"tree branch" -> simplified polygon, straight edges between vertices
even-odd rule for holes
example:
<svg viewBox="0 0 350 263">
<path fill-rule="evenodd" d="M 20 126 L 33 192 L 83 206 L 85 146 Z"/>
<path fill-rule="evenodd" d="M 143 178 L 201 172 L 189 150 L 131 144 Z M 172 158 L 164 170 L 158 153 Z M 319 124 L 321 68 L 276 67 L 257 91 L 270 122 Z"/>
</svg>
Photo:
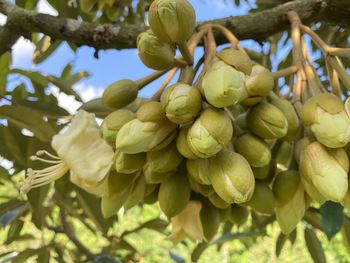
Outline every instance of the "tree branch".
<svg viewBox="0 0 350 263">
<path fill-rule="evenodd" d="M 27 10 L 8 3 L 4 0 L 0 0 L 0 12 L 8 16 L 11 28 L 23 35 L 33 32 L 40 32 L 49 36 L 53 39 L 58 39 L 65 40 L 79 45 L 87 45 L 98 49 L 118 49 L 135 48 L 137 35 L 148 28 L 138 27 L 131 25 L 97 24 L 85 22 L 80 22 L 73 19 L 59 17 L 35 12 L 36 11 Z M 284 30 L 288 29 L 289 23 L 285 16 L 286 12 L 292 10 L 296 12 L 305 24 L 309 24 L 313 22 L 330 22 L 345 26 L 350 26 L 350 21 L 347 16 L 350 12 L 350 1 L 334 0 L 297 0 L 282 4 L 273 8 L 259 12 L 242 16 L 231 17 L 204 22 L 199 23 L 198 26 L 208 22 L 213 23 L 218 23 L 225 26 L 234 33 L 240 39 L 254 39 L 259 41 L 264 40 L 268 37 Z M 223 37 L 216 34 L 216 39 L 219 44 L 228 42 Z M 0 44 L 7 47 L 15 40 L 12 37 L 11 40 Z"/>
</svg>

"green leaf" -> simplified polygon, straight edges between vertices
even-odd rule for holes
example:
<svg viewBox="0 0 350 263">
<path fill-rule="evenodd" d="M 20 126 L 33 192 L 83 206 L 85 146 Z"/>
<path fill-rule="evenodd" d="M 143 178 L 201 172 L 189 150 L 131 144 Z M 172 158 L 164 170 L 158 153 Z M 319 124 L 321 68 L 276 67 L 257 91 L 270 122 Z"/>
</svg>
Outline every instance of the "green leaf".
<svg viewBox="0 0 350 263">
<path fill-rule="evenodd" d="M 24 154 L 19 144 L 20 141 L 14 135 L 9 127 L 0 127 L 2 130 L 2 134 L 4 137 L 4 139 L 5 145 L 10 152 L 13 157 L 14 161 L 18 162 L 21 165 L 19 166 L 25 167 L 26 161 Z"/>
<path fill-rule="evenodd" d="M 32 10 L 37 6 L 38 0 L 26 0 L 25 7 L 25 9 Z"/>
<path fill-rule="evenodd" d="M 0 227 L 3 227 L 9 224 L 10 224 L 20 216 L 29 210 L 29 207 L 27 203 L 22 201 L 16 200 L 14 199 L 0 205 Z"/>
<path fill-rule="evenodd" d="M 71 83 L 67 80 L 62 79 L 54 76 L 48 76 L 49 81 L 59 88 L 61 92 L 62 92 L 68 95 L 73 95 L 78 101 L 82 102 L 82 100 L 79 94 L 75 92 L 73 88 L 71 87 Z"/>
<path fill-rule="evenodd" d="M 37 263 L 48 263 L 50 262 L 50 258 L 51 256 L 49 248 L 45 247 L 47 248 L 41 253 L 39 255 L 37 259 Z"/>
<path fill-rule="evenodd" d="M 0 106 L 0 118 L 4 118 L 19 128 L 25 128 L 33 132 L 38 139 L 42 141 L 46 142 L 50 141 L 52 137 L 56 132 L 49 123 L 43 120 L 43 115 L 39 112 L 23 106 L 3 105 L 5 106 Z"/>
<path fill-rule="evenodd" d="M 23 220 L 19 220 L 17 219 L 11 224 L 7 234 L 7 238 L 6 239 L 5 244 L 9 244 L 18 239 L 19 236 L 24 224 L 24 222 Z"/>
<path fill-rule="evenodd" d="M 287 239 L 287 236 L 282 233 L 280 233 L 276 241 L 276 245 L 275 254 L 277 258 L 279 257 L 281 253 Z"/>
<path fill-rule="evenodd" d="M 19 253 L 16 257 L 13 258 L 11 262 L 14 263 L 23 263 L 28 262 L 28 259 L 36 255 L 38 255 L 44 252 L 45 249 L 46 251 L 46 247 L 40 247 L 42 248 L 34 249 L 30 249 L 28 248 Z"/>
<path fill-rule="evenodd" d="M 64 109 L 55 104 L 51 102 L 43 101 L 18 101 L 19 104 L 23 106 L 28 107 L 32 109 L 37 110 L 41 112 L 46 115 L 61 116 L 66 116 L 70 115 L 70 113 Z"/>
<path fill-rule="evenodd" d="M 208 246 L 208 243 L 204 242 L 203 242 L 201 243 L 200 243 L 196 246 L 191 255 L 191 261 L 193 262 L 197 262 L 202 254 Z"/>
<path fill-rule="evenodd" d="M 33 85 L 36 84 L 43 88 L 47 87 L 49 83 L 48 77 L 47 77 L 43 75 L 38 72 L 22 70 L 23 69 L 11 69 L 10 72 L 12 74 L 20 74 L 30 79 L 33 83 Z"/>
<path fill-rule="evenodd" d="M 5 95 L 6 93 L 7 76 L 10 70 L 11 62 L 12 59 L 11 52 L 7 52 L 0 56 L 0 95 Z"/>
<path fill-rule="evenodd" d="M 326 263 L 326 259 L 325 254 L 320 241 L 313 230 L 309 228 L 306 228 L 304 232 L 305 242 L 310 254 L 312 258 L 315 263 Z"/>
<path fill-rule="evenodd" d="M 38 64 L 42 62 L 48 58 L 60 45 L 62 42 L 61 40 L 51 41 L 51 37 L 47 36 L 43 36 L 38 43 L 35 50 L 33 54 L 33 62 L 36 64 Z"/>
<path fill-rule="evenodd" d="M 329 240 L 337 234 L 341 229 L 343 221 L 343 207 L 341 204 L 330 201 L 327 201 L 322 205 L 320 209 L 321 219 L 322 230 L 325 232 Z"/>
</svg>

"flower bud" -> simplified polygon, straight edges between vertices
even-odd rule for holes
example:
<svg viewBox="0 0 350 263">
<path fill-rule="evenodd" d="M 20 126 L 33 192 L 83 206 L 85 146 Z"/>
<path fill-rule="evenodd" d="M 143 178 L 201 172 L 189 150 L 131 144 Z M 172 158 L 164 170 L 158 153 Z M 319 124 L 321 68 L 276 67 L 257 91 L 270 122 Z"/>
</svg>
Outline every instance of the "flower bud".
<svg viewBox="0 0 350 263">
<path fill-rule="evenodd" d="M 159 185 L 156 185 L 156 186 L 152 192 L 148 194 L 146 193 L 142 201 L 145 204 L 153 204 L 157 202 L 158 200 Z M 147 184 L 146 187 L 146 191 L 147 189 L 147 187 L 151 184 Z M 147 179 L 146 177 L 146 181 L 147 183 Z"/>
<path fill-rule="evenodd" d="M 301 183 L 299 175 L 297 171 L 289 170 L 285 171 L 284 171 L 277 174 L 272 187 L 275 198 L 279 206 L 283 206 L 284 205 L 291 200 L 298 188 Z"/>
<path fill-rule="evenodd" d="M 156 0 L 152 2 L 149 11 L 149 23 L 151 28 L 155 35 L 165 42 L 170 43 L 182 43 L 189 39 L 192 34 L 196 24 L 195 12 L 191 4 L 186 0 Z"/>
<path fill-rule="evenodd" d="M 120 130 L 117 135 L 116 140 L 116 149 L 121 151 L 125 153 L 133 154 L 137 153 L 150 151 L 160 145 L 165 141 L 167 141 L 168 137 L 176 130 L 177 126 L 171 122 L 166 120 L 157 122 L 143 122 L 137 119 L 134 119 L 124 125 Z M 166 143 L 170 144 L 170 141 Z"/>
<path fill-rule="evenodd" d="M 143 169 L 143 173 L 147 184 L 156 184 L 160 183 L 166 178 L 174 172 L 157 172 L 153 170 L 152 170 L 151 166 L 147 163 L 144 167 Z"/>
<path fill-rule="evenodd" d="M 156 172 L 160 173 L 164 173 L 168 172 L 173 171 L 178 167 L 181 162 L 183 158 L 177 150 L 176 145 L 175 143 L 172 143 L 160 150 L 147 152 L 147 162 L 150 169 Z"/>
<path fill-rule="evenodd" d="M 255 210 L 258 212 L 265 214 L 272 214 L 274 213 L 275 203 L 275 199 L 272 191 L 266 183 L 257 181 L 255 183 L 255 187 L 254 192 L 251 198 L 248 202 L 244 203 L 250 206 Z"/>
<path fill-rule="evenodd" d="M 210 163 L 209 159 L 196 159 L 192 160 L 188 159 L 186 162 L 187 169 L 189 176 L 193 179 L 198 183 L 204 185 L 211 185 L 211 181 L 210 183 L 208 172 L 209 174 L 209 167 Z"/>
<path fill-rule="evenodd" d="M 240 50 L 236 50 L 232 48 L 228 48 L 223 50 L 217 54 L 217 57 L 223 61 L 227 64 L 232 66 L 237 70 L 244 73 L 246 75 L 250 75 L 252 70 L 253 64 L 248 55 L 243 52 Z"/>
<path fill-rule="evenodd" d="M 265 166 L 269 164 L 271 160 L 271 153 L 268 144 L 263 140 L 249 133 L 247 133 L 237 138 L 234 144 L 236 151 L 244 157 L 248 161 L 251 166 L 256 167 L 261 167 Z"/>
<path fill-rule="evenodd" d="M 287 133 L 288 129 L 288 124 L 287 120 L 282 112 L 276 107 L 269 103 L 265 102 L 261 102 L 249 111 L 247 117 L 247 121 L 249 129 L 254 133 L 260 137 L 267 139 L 272 139 L 284 137 Z"/>
<path fill-rule="evenodd" d="M 244 81 L 244 74 L 238 71 L 231 66 L 222 61 L 216 61 L 211 67 L 208 72 L 204 76 L 202 82 L 202 89 L 207 100 L 210 104 L 216 107 L 221 108 L 235 104 L 237 104 L 248 96 L 245 86 Z"/>
<path fill-rule="evenodd" d="M 324 145 L 331 148 L 337 148 L 344 147 L 350 140 L 350 120 L 348 115 L 340 98 L 333 94 L 329 93 L 320 93 L 310 98 L 303 107 L 301 117 L 304 125 L 309 126 L 318 141 Z"/>
<path fill-rule="evenodd" d="M 225 201 L 230 204 L 235 203 L 242 203 L 248 201 L 251 197 L 253 193 L 254 189 L 255 181 L 254 176 L 249 164 L 245 158 L 239 154 L 234 152 L 223 150 L 218 154 L 214 157 L 210 159 L 209 168 L 209 179 L 211 182 L 216 193 Z"/>
<path fill-rule="evenodd" d="M 209 202 L 208 201 L 203 203 L 202 204 L 202 208 L 200 212 L 201 223 L 202 223 L 204 235 L 207 241 L 210 241 L 216 234 L 218 230 L 220 223 L 221 223 L 220 219 L 220 213 L 218 209 Z"/>
<path fill-rule="evenodd" d="M 127 154 L 120 151 L 117 151 L 116 155 L 115 156 L 115 168 L 118 173 L 122 173 L 127 174 L 134 173 L 141 169 L 143 169 L 142 168 L 146 162 L 146 155 L 145 153 L 131 154 Z"/>
<path fill-rule="evenodd" d="M 193 120 L 199 113 L 201 109 L 202 105 L 202 101 L 200 92 L 194 87 L 184 83 L 176 83 L 168 88 L 161 96 L 161 103 L 163 108 L 166 113 L 167 118 L 171 121 L 178 124 L 184 124 Z"/>
<path fill-rule="evenodd" d="M 302 159 L 302 155 L 306 147 L 311 143 L 309 138 L 307 137 L 303 137 L 302 139 L 298 140 L 296 144 L 295 143 L 294 152 L 294 158 L 299 165 Z"/>
<path fill-rule="evenodd" d="M 185 174 L 175 173 L 168 177 L 162 182 L 160 186 L 158 199 L 161 210 L 165 213 L 165 215 L 169 217 L 173 217 L 179 214 L 187 205 L 190 198 L 191 189 L 190 184 Z"/>
<path fill-rule="evenodd" d="M 108 193 L 111 194 L 118 194 L 122 192 L 126 189 L 131 187 L 131 186 L 135 180 L 139 175 L 139 173 L 137 172 L 131 174 L 127 174 L 119 173 L 114 170 L 115 171 L 111 171 L 108 177 Z"/>
<path fill-rule="evenodd" d="M 303 175 L 301 178 L 301 181 L 304 187 L 305 191 L 312 200 L 321 205 L 327 201 L 327 198 L 322 195 L 315 187 L 311 181 L 306 179 Z"/>
<path fill-rule="evenodd" d="M 160 103 L 155 101 L 151 101 L 144 104 L 137 110 L 136 115 L 139 120 L 143 122 L 154 122 L 164 120 L 166 117 L 164 112 Z"/>
<path fill-rule="evenodd" d="M 188 159 L 194 159 L 198 158 L 192 151 L 188 144 L 187 137 L 188 131 L 190 127 L 191 126 L 183 126 L 181 128 L 176 141 L 176 145 L 178 150 L 181 154 L 183 156 Z"/>
<path fill-rule="evenodd" d="M 148 67 L 155 70 L 164 70 L 169 68 L 174 65 L 175 55 L 175 49 L 173 45 L 163 42 L 159 38 L 154 35 L 152 31 L 149 30 L 141 33 L 137 38 L 137 46 L 139 53 L 139 57 L 144 64 Z"/>
<path fill-rule="evenodd" d="M 348 179 L 347 173 L 349 170 L 349 162 L 346 153 L 342 148 L 334 149 L 327 148 L 318 142 L 317 141 L 308 145 L 305 150 L 300 165 L 300 171 L 305 180 L 311 181 L 315 187 L 326 199 L 339 202 L 343 199 L 346 194 L 348 187 Z"/>
<path fill-rule="evenodd" d="M 126 106 L 126 109 L 131 110 L 129 111 L 135 112 L 143 105 L 149 102 L 150 100 L 146 98 L 143 98 L 139 97 L 137 98 L 136 98 L 133 102 Z"/>
<path fill-rule="evenodd" d="M 260 180 L 269 181 L 273 179 L 276 172 L 276 167 L 277 169 L 276 163 L 274 160 L 270 160 L 272 161 L 267 165 L 263 167 L 252 167 L 252 170 L 255 178 Z"/>
<path fill-rule="evenodd" d="M 213 205 L 218 208 L 223 209 L 228 208 L 230 205 L 230 203 L 228 203 L 221 198 L 214 190 L 213 192 L 211 192 L 208 196 L 208 198 Z"/>
<path fill-rule="evenodd" d="M 231 120 L 223 110 L 208 108 L 203 111 L 198 119 L 194 123 L 189 130 L 187 138 L 189 146 L 195 155 L 201 158 L 207 158 L 213 156 L 223 149 L 230 141 L 233 135 L 233 126 Z"/>
<path fill-rule="evenodd" d="M 249 97 L 243 101 L 242 102 L 243 105 L 249 106 L 254 105 L 260 102 L 265 98 L 266 98 L 269 93 L 272 89 L 274 84 L 274 80 L 271 72 L 263 66 L 257 64 L 253 66 L 252 71 L 250 75 L 246 77 L 245 82 L 245 84 Z"/>
<path fill-rule="evenodd" d="M 128 110 L 124 109 L 120 109 L 120 110 L 115 111 L 106 116 L 101 125 L 102 137 L 109 143 L 113 145 L 115 144 L 116 136 L 118 132 L 124 124 L 136 118 L 135 114 L 132 112 Z"/>
<path fill-rule="evenodd" d="M 277 162 L 278 166 L 281 170 L 286 170 L 288 167 L 293 157 L 293 150 L 292 143 L 287 141 L 283 141 L 279 147 L 277 152 L 275 156 L 275 161 Z"/>
<path fill-rule="evenodd" d="M 239 226 L 243 225 L 247 222 L 249 214 L 249 210 L 245 207 L 237 205 L 238 204 L 233 204 L 231 207 L 230 221 L 233 223 L 238 225 Z"/>
<path fill-rule="evenodd" d="M 145 194 L 146 190 L 146 182 L 144 176 L 140 175 L 134 181 L 130 189 L 130 192 L 127 199 L 124 203 L 124 209 L 126 209 L 126 210 L 131 208 L 138 204 L 143 198 Z"/>
<path fill-rule="evenodd" d="M 195 192 L 207 197 L 214 192 L 214 191 L 211 185 L 204 185 L 200 184 L 194 180 L 191 176 L 188 176 L 189 182 L 190 180 L 191 189 Z"/>
<path fill-rule="evenodd" d="M 275 97 L 277 98 L 272 99 L 271 104 L 277 107 L 278 109 L 282 111 L 287 120 L 288 124 L 288 129 L 287 134 L 283 137 L 280 139 L 288 141 L 293 141 L 296 137 L 297 134 L 299 130 L 299 119 L 297 114 L 292 104 L 287 100 L 279 97 Z"/>
</svg>

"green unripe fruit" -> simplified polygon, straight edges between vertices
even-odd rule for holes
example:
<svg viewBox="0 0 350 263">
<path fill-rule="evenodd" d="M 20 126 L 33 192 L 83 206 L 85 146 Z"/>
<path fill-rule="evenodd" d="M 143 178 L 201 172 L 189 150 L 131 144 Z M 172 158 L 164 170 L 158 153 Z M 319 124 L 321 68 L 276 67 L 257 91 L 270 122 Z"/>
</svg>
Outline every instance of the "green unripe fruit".
<svg viewBox="0 0 350 263">
<path fill-rule="evenodd" d="M 129 104 L 134 101 L 137 97 L 139 89 L 139 88 L 138 84 L 134 81 L 128 79 L 124 79 L 115 82 L 108 86 L 105 90 L 102 96 L 102 104 L 110 108 L 115 109 L 119 109 Z"/>
<path fill-rule="evenodd" d="M 181 127 L 180 131 L 176 140 L 176 144 L 177 148 L 181 155 L 188 159 L 194 159 L 198 158 L 193 152 L 189 146 L 187 139 L 188 129 L 189 131 L 190 126 L 185 126 Z"/>
<path fill-rule="evenodd" d="M 246 223 L 248 219 L 249 214 L 249 210 L 245 207 L 235 204 L 231 206 L 231 210 L 230 219 L 231 222 L 240 226 Z"/>
<path fill-rule="evenodd" d="M 207 241 L 210 241 L 216 234 L 218 230 L 218 228 L 220 224 L 220 211 L 209 202 L 206 202 L 202 204 L 202 208 L 200 212 L 200 218 L 202 223 L 204 235 Z"/>
<path fill-rule="evenodd" d="M 235 148 L 236 151 L 246 158 L 250 165 L 254 167 L 263 167 L 269 164 L 271 160 L 271 152 L 267 143 L 261 139 L 251 134 L 247 133 L 238 138 L 235 142 L 234 144 Z"/>
<path fill-rule="evenodd" d="M 167 118 L 171 121 L 178 124 L 184 124 L 189 122 L 193 120 L 199 113 L 201 109 L 202 105 L 202 101 L 200 92 L 194 87 L 184 83 L 176 83 L 168 88 L 161 96 L 161 103 L 163 108 L 166 113 Z"/>
<path fill-rule="evenodd" d="M 232 48 L 228 48 L 223 50 L 217 54 L 218 59 L 219 58 L 227 64 L 232 66 L 239 71 L 243 72 L 246 75 L 250 75 L 252 70 L 253 64 L 248 55 L 243 52 L 240 50 L 236 50 Z"/>
<path fill-rule="evenodd" d="M 265 214 L 272 214 L 274 213 L 275 203 L 275 199 L 272 191 L 266 183 L 257 181 L 255 184 L 255 189 L 253 194 L 251 198 L 246 204 L 250 206 L 255 210 L 258 212 Z"/>
<path fill-rule="evenodd" d="M 277 174 L 272 187 L 275 198 L 278 203 L 279 206 L 282 206 L 288 202 L 294 195 L 297 190 L 300 183 L 300 179 L 299 175 L 297 171 L 289 170 L 288 171 L 284 171 Z"/>
<path fill-rule="evenodd" d="M 230 119 L 227 115 L 224 110 L 209 108 L 203 111 L 200 116 L 193 124 L 190 129 L 188 133 L 187 140 L 189 145 L 191 149 L 195 155 L 201 158 L 208 158 L 215 155 L 225 147 L 230 141 L 233 135 L 233 127 L 232 123 Z"/>
<path fill-rule="evenodd" d="M 148 31 L 141 33 L 137 38 L 137 46 L 139 53 L 139 57 L 144 64 L 148 67 L 155 70 L 164 70 L 169 68 L 173 66 L 174 64 L 175 49 L 173 45 L 163 42 L 158 38 L 154 35 L 152 31 L 148 30 Z"/>
<path fill-rule="evenodd" d="M 136 172 L 142 168 L 146 162 L 146 154 L 144 153 L 132 154 L 128 154 L 118 151 L 117 152 L 115 158 L 115 168 L 118 173 L 123 173 L 128 174 Z"/>
<path fill-rule="evenodd" d="M 288 124 L 287 120 L 282 112 L 276 107 L 269 103 L 265 102 L 262 102 L 255 106 L 248 112 L 247 119 L 248 126 L 251 131 L 260 137 L 267 139 L 271 139 L 280 138 L 284 137 L 287 133 L 288 129 Z"/>
<path fill-rule="evenodd" d="M 149 11 L 149 21 L 150 27 L 156 36 L 163 41 L 169 43 L 182 43 L 189 39 L 192 34 L 196 24 L 195 12 L 191 4 L 186 0 L 156 0 L 152 2 Z"/>
<path fill-rule="evenodd" d="M 186 175 L 177 173 L 168 177 L 162 182 L 160 186 L 158 199 L 161 210 L 170 218 L 175 216 L 181 212 L 186 206 L 190 198 L 191 189 L 190 184 L 188 180 Z"/>
</svg>

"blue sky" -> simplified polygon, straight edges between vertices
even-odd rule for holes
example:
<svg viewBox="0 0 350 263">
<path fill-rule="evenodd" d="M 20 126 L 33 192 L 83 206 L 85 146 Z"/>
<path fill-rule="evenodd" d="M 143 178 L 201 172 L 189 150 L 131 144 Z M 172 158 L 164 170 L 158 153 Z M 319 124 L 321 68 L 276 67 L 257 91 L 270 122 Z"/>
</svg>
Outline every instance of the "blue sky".
<svg viewBox="0 0 350 263">
<path fill-rule="evenodd" d="M 83 47 L 79 48 L 77 53 L 72 52 L 67 44 L 63 44 L 45 61 L 38 65 L 33 65 L 31 59 L 33 48 L 29 41 L 21 39 L 14 49 L 14 56 L 13 66 L 17 68 L 36 70 L 46 74 L 50 74 L 59 75 L 66 63 L 72 63 L 74 66 L 74 71 L 87 71 L 91 73 L 90 77 L 85 79 L 76 87 L 80 93 L 88 93 L 84 98 L 89 99 L 98 95 L 106 87 L 111 83 L 120 79 L 125 78 L 136 79 L 145 76 L 153 71 L 144 66 L 138 58 L 137 49 L 132 49 L 119 51 L 115 50 L 99 51 L 99 59 L 94 58 L 94 49 L 89 47 Z M 196 11 L 197 21 L 201 21 L 230 16 L 234 16 L 246 14 L 250 8 L 246 3 L 237 8 L 234 4 L 232 0 L 222 1 L 200 0 L 190 0 Z M 161 82 L 161 79 L 149 86 L 140 92 L 140 96 L 150 96 L 157 88 Z M 56 14 L 45 0 L 40 0 L 39 7 L 39 11 L 52 14 Z M 255 49 L 260 49 L 260 46 L 252 41 L 247 41 L 243 44 Z M 196 57 L 201 56 L 201 47 L 196 52 Z M 65 97 L 64 103 L 73 103 Z"/>
</svg>

